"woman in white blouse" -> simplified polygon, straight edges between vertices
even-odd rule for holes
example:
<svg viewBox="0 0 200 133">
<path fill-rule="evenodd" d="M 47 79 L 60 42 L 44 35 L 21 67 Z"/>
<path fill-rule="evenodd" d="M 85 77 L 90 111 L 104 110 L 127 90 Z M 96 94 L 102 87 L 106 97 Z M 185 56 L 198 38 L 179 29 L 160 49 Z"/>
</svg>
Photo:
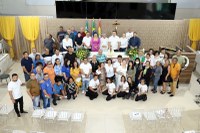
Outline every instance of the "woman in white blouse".
<svg viewBox="0 0 200 133">
<path fill-rule="evenodd" d="M 105 95 L 107 95 L 106 100 L 108 101 L 116 97 L 116 92 L 115 94 L 116 87 L 112 80 L 113 79 L 108 78 L 107 81 L 106 85 L 106 89 L 104 90 L 103 90 L 102 94 Z"/>
<path fill-rule="evenodd" d="M 125 52 L 127 48 L 128 44 L 128 38 L 127 40 L 126 35 L 127 34 L 123 33 L 121 39 L 120 37 L 120 42 L 119 46 L 120 44 L 119 49 L 120 52 Z"/>
<path fill-rule="evenodd" d="M 108 59 L 106 65 L 105 63 L 106 74 L 106 78 L 111 78 L 113 81 L 114 77 L 114 69 L 112 64 L 112 60 L 110 59 Z"/>
<path fill-rule="evenodd" d="M 108 50 L 108 38 L 107 38 L 105 33 L 103 34 L 102 35 L 102 36 L 100 40 L 101 44 L 100 43 L 100 48 L 101 48 L 103 52 L 107 52 Z"/>
<path fill-rule="evenodd" d="M 125 76 L 121 76 L 121 80 L 119 84 L 119 91 L 117 95 L 117 97 L 122 97 L 124 100 L 127 94 L 128 96 L 129 90 L 129 86 L 127 80 L 126 82 L 126 77 Z"/>
<path fill-rule="evenodd" d="M 69 47 L 73 47 L 73 43 L 71 38 L 69 38 L 69 35 L 66 35 L 64 39 L 62 41 L 63 47 L 67 52 L 68 48 Z"/>
<path fill-rule="evenodd" d="M 123 59 L 121 65 L 118 67 L 117 67 L 116 71 L 117 75 L 116 80 L 117 92 L 119 88 L 119 84 L 121 80 L 121 77 L 124 76 L 126 77 L 127 69 L 127 64 L 126 59 Z"/>
</svg>

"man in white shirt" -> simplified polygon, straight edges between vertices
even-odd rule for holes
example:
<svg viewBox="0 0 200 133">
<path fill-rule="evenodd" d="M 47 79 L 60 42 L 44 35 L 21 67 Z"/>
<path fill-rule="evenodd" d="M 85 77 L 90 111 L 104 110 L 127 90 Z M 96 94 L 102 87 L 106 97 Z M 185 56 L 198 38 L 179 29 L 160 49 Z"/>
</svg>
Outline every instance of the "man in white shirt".
<svg viewBox="0 0 200 133">
<path fill-rule="evenodd" d="M 85 48 L 91 50 L 91 37 L 89 32 L 87 32 L 85 37 L 84 37 L 82 42 L 84 47 Z"/>
<path fill-rule="evenodd" d="M 101 45 L 100 46 L 103 52 L 107 52 L 108 50 L 108 38 L 107 38 L 105 33 L 103 33 L 100 41 L 101 43 Z"/>
<path fill-rule="evenodd" d="M 109 37 L 108 44 L 109 48 L 111 51 L 114 50 L 116 52 L 120 51 L 119 50 L 120 39 L 119 38 L 116 34 L 116 31 L 113 31 L 112 34 L 113 35 Z"/>
<path fill-rule="evenodd" d="M 86 93 L 86 97 L 87 95 L 90 99 L 91 100 L 92 100 L 98 97 L 98 90 L 100 86 L 99 87 L 100 83 L 98 77 L 99 76 L 95 74 L 93 79 L 90 80 L 88 90 Z"/>
<path fill-rule="evenodd" d="M 135 99 L 135 101 L 137 101 L 141 100 L 146 101 L 147 99 L 147 90 L 148 88 L 146 84 L 145 83 L 145 79 L 141 79 L 141 83 L 138 85 L 138 89 L 139 91 Z"/>
<path fill-rule="evenodd" d="M 70 47 L 73 47 L 73 42 L 71 38 L 69 38 L 69 35 L 65 35 L 65 37 L 62 41 L 63 46 L 64 50 L 68 51 L 69 46 Z"/>
<path fill-rule="evenodd" d="M 133 38 L 133 32 L 131 28 L 129 28 L 127 33 L 126 34 L 126 38 L 129 40 L 132 36 Z"/>
<path fill-rule="evenodd" d="M 37 53 L 38 54 L 40 55 L 40 59 L 43 59 L 43 56 L 39 53 L 37 52 L 35 48 L 34 49 L 33 47 L 32 52 L 30 55 L 29 53 L 29 57 L 32 58 L 32 61 L 35 61 L 35 57 Z"/>
<path fill-rule="evenodd" d="M 87 58 L 85 58 L 83 62 L 82 62 L 80 66 L 82 79 L 82 93 L 86 93 L 85 92 L 88 87 L 90 78 L 90 75 L 92 71 L 92 67 L 90 63 L 89 63 Z"/>
<path fill-rule="evenodd" d="M 58 58 L 59 58 L 62 66 L 63 66 L 64 62 L 63 57 L 63 55 L 61 55 L 59 50 L 57 48 L 55 52 L 55 53 L 52 57 L 52 64 L 54 65 L 55 64 L 55 60 Z"/>
<path fill-rule="evenodd" d="M 8 89 L 9 95 L 11 100 L 14 105 L 14 109 L 18 117 L 22 116 L 19 114 L 21 113 L 29 113 L 25 111 L 24 112 L 23 105 L 23 97 L 21 89 L 21 86 L 24 85 L 18 78 L 18 76 L 15 72 L 13 75 L 12 73 L 12 81 L 10 81 L 8 85 Z M 20 110 L 19 112 L 18 106 L 18 102 L 20 106 Z"/>
</svg>

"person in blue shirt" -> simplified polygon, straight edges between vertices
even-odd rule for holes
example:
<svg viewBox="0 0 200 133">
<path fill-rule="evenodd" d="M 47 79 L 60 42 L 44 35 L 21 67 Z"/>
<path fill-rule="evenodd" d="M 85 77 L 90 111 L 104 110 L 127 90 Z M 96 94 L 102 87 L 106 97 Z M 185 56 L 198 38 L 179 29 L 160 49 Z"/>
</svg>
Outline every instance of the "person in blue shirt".
<svg viewBox="0 0 200 133">
<path fill-rule="evenodd" d="M 96 56 L 97 61 L 100 63 L 105 63 L 107 58 L 105 54 L 101 53 L 104 52 L 100 49 L 99 48 L 98 54 Z"/>
<path fill-rule="evenodd" d="M 34 62 L 33 61 L 34 68 L 36 68 L 36 64 L 39 62 L 41 62 L 44 68 L 45 64 L 45 63 L 43 59 L 41 59 L 39 54 L 36 54 Z"/>
<path fill-rule="evenodd" d="M 141 45 L 141 41 L 139 37 L 138 37 L 136 32 L 134 32 L 133 37 L 130 38 L 128 44 L 128 48 L 134 49 L 135 48 L 139 49 L 140 45 Z"/>
<path fill-rule="evenodd" d="M 26 51 L 24 52 L 23 53 L 23 58 L 21 60 L 21 65 L 23 69 L 25 79 L 26 83 L 30 78 L 30 73 L 32 72 L 33 68 L 33 62 L 31 57 L 30 59 L 28 52 Z"/>
<path fill-rule="evenodd" d="M 66 59 L 64 61 L 64 66 L 63 64 L 62 69 L 63 77 L 65 78 L 63 78 L 66 83 L 67 81 L 70 76 L 70 60 Z"/>
<path fill-rule="evenodd" d="M 64 97 L 65 99 L 66 94 L 64 90 L 64 87 L 61 81 L 59 81 L 55 83 L 53 89 L 54 87 L 53 101 L 52 103 L 55 105 L 57 105 L 56 101 L 59 100 L 63 99 Z"/>
<path fill-rule="evenodd" d="M 53 87 L 51 82 L 47 73 L 45 73 L 44 76 L 44 81 L 41 85 L 41 89 L 43 102 L 43 106 L 46 110 L 46 108 L 50 107 L 50 102 L 52 97 L 53 91 Z"/>
</svg>

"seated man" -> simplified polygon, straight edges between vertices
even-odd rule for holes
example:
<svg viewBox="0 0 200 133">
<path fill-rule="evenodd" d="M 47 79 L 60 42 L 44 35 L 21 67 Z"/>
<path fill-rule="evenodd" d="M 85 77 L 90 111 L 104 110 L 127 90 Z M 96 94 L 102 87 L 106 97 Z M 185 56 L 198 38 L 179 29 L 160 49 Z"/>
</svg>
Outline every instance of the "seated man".
<svg viewBox="0 0 200 133">
<path fill-rule="evenodd" d="M 141 100 L 146 101 L 147 99 L 147 88 L 148 88 L 146 84 L 145 83 L 145 79 L 141 79 L 141 82 L 138 86 L 139 91 L 136 96 L 135 101 L 137 101 Z"/>
<path fill-rule="evenodd" d="M 54 85 L 54 94 L 52 95 L 53 97 L 53 101 L 51 102 L 55 105 L 57 105 L 56 100 L 60 100 L 67 97 L 65 97 L 66 95 L 66 93 L 65 93 L 63 85 L 61 81 L 57 81 Z"/>
<path fill-rule="evenodd" d="M 100 87 L 99 78 L 98 80 L 98 75 L 95 74 L 93 79 L 91 81 L 90 79 L 88 90 L 86 93 L 86 97 L 87 95 L 90 99 L 91 100 L 92 100 L 98 97 L 98 90 Z"/>
<path fill-rule="evenodd" d="M 101 53 L 104 52 L 100 49 L 99 48 L 98 54 L 96 56 L 97 61 L 100 63 L 105 63 L 107 58 L 105 54 Z"/>
</svg>

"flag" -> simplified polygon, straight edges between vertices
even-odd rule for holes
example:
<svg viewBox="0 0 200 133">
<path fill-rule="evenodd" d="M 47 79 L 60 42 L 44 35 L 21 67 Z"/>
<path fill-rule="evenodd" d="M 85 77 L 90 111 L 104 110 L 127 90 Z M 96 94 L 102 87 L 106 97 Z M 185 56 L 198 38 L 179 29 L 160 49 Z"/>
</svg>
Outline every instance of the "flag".
<svg viewBox="0 0 200 133">
<path fill-rule="evenodd" d="M 101 27 L 102 29 L 101 24 L 101 19 L 99 19 L 98 24 L 98 34 L 100 38 L 102 30 Z"/>
<path fill-rule="evenodd" d="M 94 18 L 92 21 L 92 33 L 96 30 L 96 26 Z"/>
<path fill-rule="evenodd" d="M 88 20 L 86 18 L 85 29 L 85 33 L 89 32 L 88 31 Z"/>
</svg>

